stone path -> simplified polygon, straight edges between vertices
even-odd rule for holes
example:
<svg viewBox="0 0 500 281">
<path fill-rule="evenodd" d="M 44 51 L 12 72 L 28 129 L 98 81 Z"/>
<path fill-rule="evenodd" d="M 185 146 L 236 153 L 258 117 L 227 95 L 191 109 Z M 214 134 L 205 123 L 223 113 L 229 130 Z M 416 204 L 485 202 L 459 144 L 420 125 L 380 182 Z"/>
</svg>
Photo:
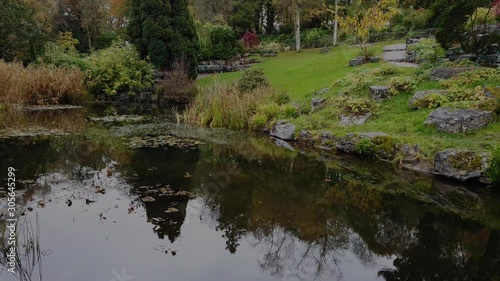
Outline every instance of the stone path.
<svg viewBox="0 0 500 281">
<path fill-rule="evenodd" d="M 400 43 L 402 44 L 397 44 L 385 46 L 383 49 L 383 54 L 382 56 L 383 60 L 387 61 L 394 65 L 401 67 L 414 67 L 412 68 L 418 67 L 418 65 L 413 63 L 409 63 L 405 62 L 407 53 L 406 50 L 406 44 L 404 43 Z"/>
</svg>

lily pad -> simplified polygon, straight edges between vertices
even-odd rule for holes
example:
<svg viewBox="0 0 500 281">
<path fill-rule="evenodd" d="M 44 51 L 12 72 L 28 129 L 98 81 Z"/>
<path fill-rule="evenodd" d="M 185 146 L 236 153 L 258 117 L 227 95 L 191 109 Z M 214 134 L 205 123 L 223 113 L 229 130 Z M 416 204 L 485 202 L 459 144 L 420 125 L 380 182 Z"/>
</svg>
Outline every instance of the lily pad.
<svg viewBox="0 0 500 281">
<path fill-rule="evenodd" d="M 191 139 L 187 138 L 179 138 L 174 136 L 168 135 L 161 136 L 151 136 L 133 137 L 129 139 L 129 147 L 133 149 L 144 148 L 159 148 L 174 147 L 184 149 L 196 149 L 199 145 L 203 145 L 204 143 L 198 140 Z"/>
</svg>

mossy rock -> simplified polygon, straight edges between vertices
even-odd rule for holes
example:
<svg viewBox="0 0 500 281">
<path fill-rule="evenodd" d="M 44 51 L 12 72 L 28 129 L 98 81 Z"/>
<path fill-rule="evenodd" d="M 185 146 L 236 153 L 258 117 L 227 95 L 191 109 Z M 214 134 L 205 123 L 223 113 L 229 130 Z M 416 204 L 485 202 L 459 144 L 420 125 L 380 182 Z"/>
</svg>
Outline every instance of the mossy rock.
<svg viewBox="0 0 500 281">
<path fill-rule="evenodd" d="M 486 153 L 482 153 L 468 150 L 448 149 L 438 152 L 435 156 L 435 171 L 437 174 L 463 181 L 467 180 L 484 178 L 487 169 L 490 156 Z"/>
<path fill-rule="evenodd" d="M 368 132 L 366 133 L 351 133 L 340 139 L 338 143 L 337 148 L 342 151 L 349 153 L 357 153 L 365 155 L 368 155 L 383 159 L 390 160 L 394 159 L 399 150 L 399 141 L 395 140 L 390 136 L 384 133 L 376 132 Z"/>
</svg>

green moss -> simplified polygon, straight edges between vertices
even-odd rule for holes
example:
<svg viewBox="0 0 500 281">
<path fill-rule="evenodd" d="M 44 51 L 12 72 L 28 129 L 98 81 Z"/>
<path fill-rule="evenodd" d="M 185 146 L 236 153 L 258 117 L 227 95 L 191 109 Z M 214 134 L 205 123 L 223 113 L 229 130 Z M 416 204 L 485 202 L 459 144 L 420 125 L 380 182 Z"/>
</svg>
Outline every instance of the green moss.
<svg viewBox="0 0 500 281">
<path fill-rule="evenodd" d="M 489 178 L 495 186 L 500 187 L 500 147 L 497 147 L 493 152 L 492 157 L 490 161 L 489 166 L 487 170 L 487 174 Z"/>
<path fill-rule="evenodd" d="M 368 155 L 373 155 L 374 149 L 373 151 L 373 146 L 371 140 L 367 139 L 361 139 L 360 141 L 356 143 L 355 147 L 355 151 L 361 154 Z"/>
<path fill-rule="evenodd" d="M 449 162 L 452 166 L 453 167 L 460 170 L 476 170 L 481 169 L 482 163 L 482 157 L 479 155 L 471 151 L 461 151 L 454 155 L 449 158 Z"/>
</svg>

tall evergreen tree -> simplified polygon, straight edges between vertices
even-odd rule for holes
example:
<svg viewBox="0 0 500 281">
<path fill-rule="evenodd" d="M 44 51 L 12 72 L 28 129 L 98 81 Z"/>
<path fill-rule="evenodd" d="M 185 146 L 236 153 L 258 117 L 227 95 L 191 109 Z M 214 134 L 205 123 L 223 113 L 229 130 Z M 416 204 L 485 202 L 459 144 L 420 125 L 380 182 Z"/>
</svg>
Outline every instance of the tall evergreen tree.
<svg viewBox="0 0 500 281">
<path fill-rule="evenodd" d="M 188 10 L 188 4 L 187 0 L 131 0 L 130 5 L 129 23 L 127 29 L 133 43 L 137 48 L 143 58 L 149 57 L 152 63 L 160 69 L 170 70 L 178 60 L 183 60 L 189 67 L 190 76 L 194 79 L 197 75 L 196 67 L 197 65 L 197 53 L 199 48 L 197 38 L 196 31 L 193 20 Z"/>
</svg>

